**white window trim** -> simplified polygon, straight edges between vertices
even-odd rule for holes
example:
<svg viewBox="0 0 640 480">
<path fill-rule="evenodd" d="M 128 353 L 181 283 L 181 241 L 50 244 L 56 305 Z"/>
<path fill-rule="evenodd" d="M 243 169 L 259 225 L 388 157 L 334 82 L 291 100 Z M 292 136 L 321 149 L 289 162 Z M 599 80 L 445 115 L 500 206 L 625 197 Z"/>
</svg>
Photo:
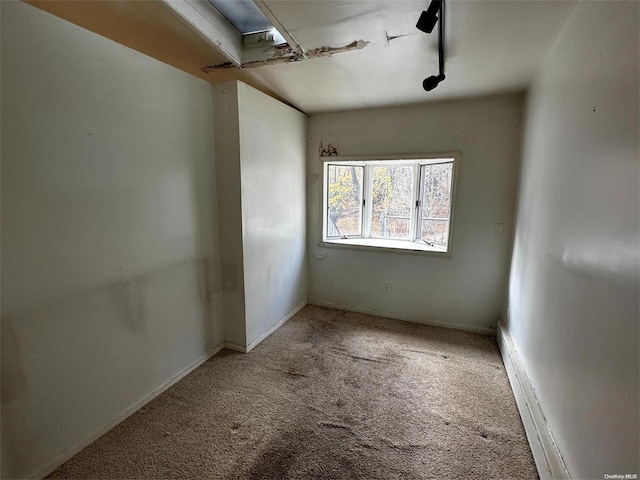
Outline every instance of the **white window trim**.
<svg viewBox="0 0 640 480">
<path fill-rule="evenodd" d="M 416 252 L 434 254 L 440 256 L 452 256 L 455 220 L 456 186 L 459 173 L 461 152 L 445 152 L 443 153 L 387 155 L 357 156 L 323 156 L 319 158 L 323 161 L 322 186 L 323 195 L 321 207 L 323 220 L 320 246 L 362 249 L 368 250 L 372 249 L 402 253 L 411 253 Z M 403 161 L 407 164 L 413 164 L 415 169 L 414 176 L 415 185 L 413 191 L 412 205 L 416 204 L 422 193 L 421 176 L 421 165 L 436 164 L 453 158 L 453 167 L 451 191 L 451 203 L 449 221 L 449 233 L 446 250 L 441 247 L 430 245 L 420 239 L 413 240 L 416 236 L 417 221 L 410 222 L 410 232 L 408 240 L 370 237 L 370 218 L 372 206 L 371 202 L 373 183 L 370 178 L 363 182 L 363 197 L 366 201 L 362 214 L 362 236 L 345 239 L 334 237 L 327 237 L 328 212 L 326 207 L 328 199 L 327 171 L 330 164 L 347 162 L 347 165 L 363 166 L 374 162 L 379 165 L 392 164 Z M 415 218 L 421 218 L 423 205 L 421 204 L 417 213 Z"/>
</svg>

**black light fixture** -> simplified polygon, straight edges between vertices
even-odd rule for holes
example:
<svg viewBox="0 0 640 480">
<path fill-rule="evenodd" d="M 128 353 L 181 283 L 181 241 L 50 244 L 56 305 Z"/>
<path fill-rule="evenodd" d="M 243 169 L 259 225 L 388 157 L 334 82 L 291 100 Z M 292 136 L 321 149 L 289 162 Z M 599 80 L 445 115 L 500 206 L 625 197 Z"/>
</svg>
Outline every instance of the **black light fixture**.
<svg viewBox="0 0 640 480">
<path fill-rule="evenodd" d="M 423 81 L 423 87 L 425 91 L 430 91 L 437 87 L 439 83 L 445 79 L 445 74 L 431 76 L 427 78 Z"/>
<path fill-rule="evenodd" d="M 423 87 L 426 91 L 430 91 L 437 87 L 439 83 L 445 79 L 444 64 L 444 27 L 445 9 L 444 0 L 433 0 L 427 10 L 422 12 L 416 26 L 419 30 L 431 34 L 435 26 L 439 19 L 438 40 L 439 66 L 439 74 L 426 78 L 423 82 Z"/>
<path fill-rule="evenodd" d="M 438 14 L 442 4 L 442 0 L 433 0 L 427 10 L 422 12 L 416 26 L 420 30 L 428 34 L 432 33 L 434 27 L 438 19 Z"/>
</svg>

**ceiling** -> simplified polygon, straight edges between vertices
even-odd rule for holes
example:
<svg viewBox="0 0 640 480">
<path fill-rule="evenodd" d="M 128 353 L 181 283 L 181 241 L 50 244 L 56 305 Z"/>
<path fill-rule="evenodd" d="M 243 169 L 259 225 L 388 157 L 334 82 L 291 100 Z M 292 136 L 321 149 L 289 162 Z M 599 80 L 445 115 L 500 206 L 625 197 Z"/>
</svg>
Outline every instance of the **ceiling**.
<svg viewBox="0 0 640 480">
<path fill-rule="evenodd" d="M 524 90 L 554 44 L 579 1 L 491 0 L 448 0 L 446 15 L 446 80 L 430 93 L 421 89 L 424 77 L 438 73 L 437 34 L 425 34 L 414 28 L 420 12 L 428 7 L 429 1 L 381 0 L 262 0 L 294 39 L 306 51 L 324 47 L 342 47 L 361 39 L 369 44 L 364 48 L 309 60 L 250 68 L 233 68 L 204 72 L 203 67 L 222 64 L 227 61 L 214 44 L 173 12 L 163 1 L 95 0 L 86 2 L 26 0 L 31 4 L 116 41 L 211 82 L 239 79 L 307 113 L 365 108 L 485 95 Z"/>
</svg>

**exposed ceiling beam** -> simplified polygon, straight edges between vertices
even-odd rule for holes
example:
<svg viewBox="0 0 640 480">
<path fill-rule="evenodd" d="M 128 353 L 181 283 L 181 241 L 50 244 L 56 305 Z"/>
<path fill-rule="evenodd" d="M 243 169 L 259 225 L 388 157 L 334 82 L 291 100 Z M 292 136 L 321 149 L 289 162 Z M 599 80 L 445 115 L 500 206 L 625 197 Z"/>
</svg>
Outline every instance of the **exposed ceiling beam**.
<svg viewBox="0 0 640 480">
<path fill-rule="evenodd" d="M 285 39 L 294 52 L 299 56 L 306 59 L 305 51 L 302 47 L 289 32 L 285 26 L 282 23 L 278 17 L 271 9 L 264 0 L 254 0 L 254 2 L 276 29 Z"/>
<path fill-rule="evenodd" d="M 242 53 L 243 47 L 241 34 L 210 4 L 204 0 L 162 0 L 176 15 L 192 27 L 206 40 L 222 54 L 235 66 L 240 66 L 242 61 Z"/>
</svg>

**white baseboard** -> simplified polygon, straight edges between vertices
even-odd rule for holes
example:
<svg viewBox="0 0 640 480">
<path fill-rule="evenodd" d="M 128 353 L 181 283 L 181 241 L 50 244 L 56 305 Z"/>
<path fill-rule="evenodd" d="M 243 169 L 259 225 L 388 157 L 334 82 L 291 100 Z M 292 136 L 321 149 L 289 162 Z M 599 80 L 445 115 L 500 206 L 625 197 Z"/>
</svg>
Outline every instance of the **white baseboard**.
<svg viewBox="0 0 640 480">
<path fill-rule="evenodd" d="M 519 354 L 510 336 L 502 324 L 499 323 L 497 339 L 502 357 L 521 417 L 539 475 L 542 480 L 571 479 L 569 474 L 538 400 L 527 374 Z"/>
<path fill-rule="evenodd" d="M 309 300 L 308 304 L 343 310 L 379 316 L 411 322 L 426 325 L 435 326 L 464 331 L 495 337 L 497 332 L 494 329 L 482 327 L 471 326 L 460 324 L 455 324 L 431 320 L 416 316 L 397 314 L 397 313 L 358 307 L 319 300 Z"/>
<path fill-rule="evenodd" d="M 246 353 L 250 352 L 254 348 L 279 328 L 296 314 L 309 303 L 306 300 L 300 304 L 293 309 L 290 313 L 275 324 L 271 328 L 261 335 L 256 339 L 249 343 L 246 348 Z"/>
<path fill-rule="evenodd" d="M 224 348 L 227 349 L 243 353 L 247 353 L 247 348 L 246 346 L 230 342 L 224 342 Z"/>
<path fill-rule="evenodd" d="M 286 316 L 280 320 L 265 332 L 246 346 L 230 342 L 224 342 L 224 347 L 228 349 L 244 353 L 248 353 L 259 344 L 279 328 L 309 303 L 306 300 L 297 306 Z"/>
<path fill-rule="evenodd" d="M 210 349 L 203 355 L 151 392 L 143 397 L 107 423 L 90 434 L 63 453 L 55 458 L 44 466 L 38 469 L 27 478 L 34 479 L 39 479 L 44 478 L 69 459 L 117 425 L 190 373 L 224 348 L 224 344 L 221 343 Z"/>
</svg>

